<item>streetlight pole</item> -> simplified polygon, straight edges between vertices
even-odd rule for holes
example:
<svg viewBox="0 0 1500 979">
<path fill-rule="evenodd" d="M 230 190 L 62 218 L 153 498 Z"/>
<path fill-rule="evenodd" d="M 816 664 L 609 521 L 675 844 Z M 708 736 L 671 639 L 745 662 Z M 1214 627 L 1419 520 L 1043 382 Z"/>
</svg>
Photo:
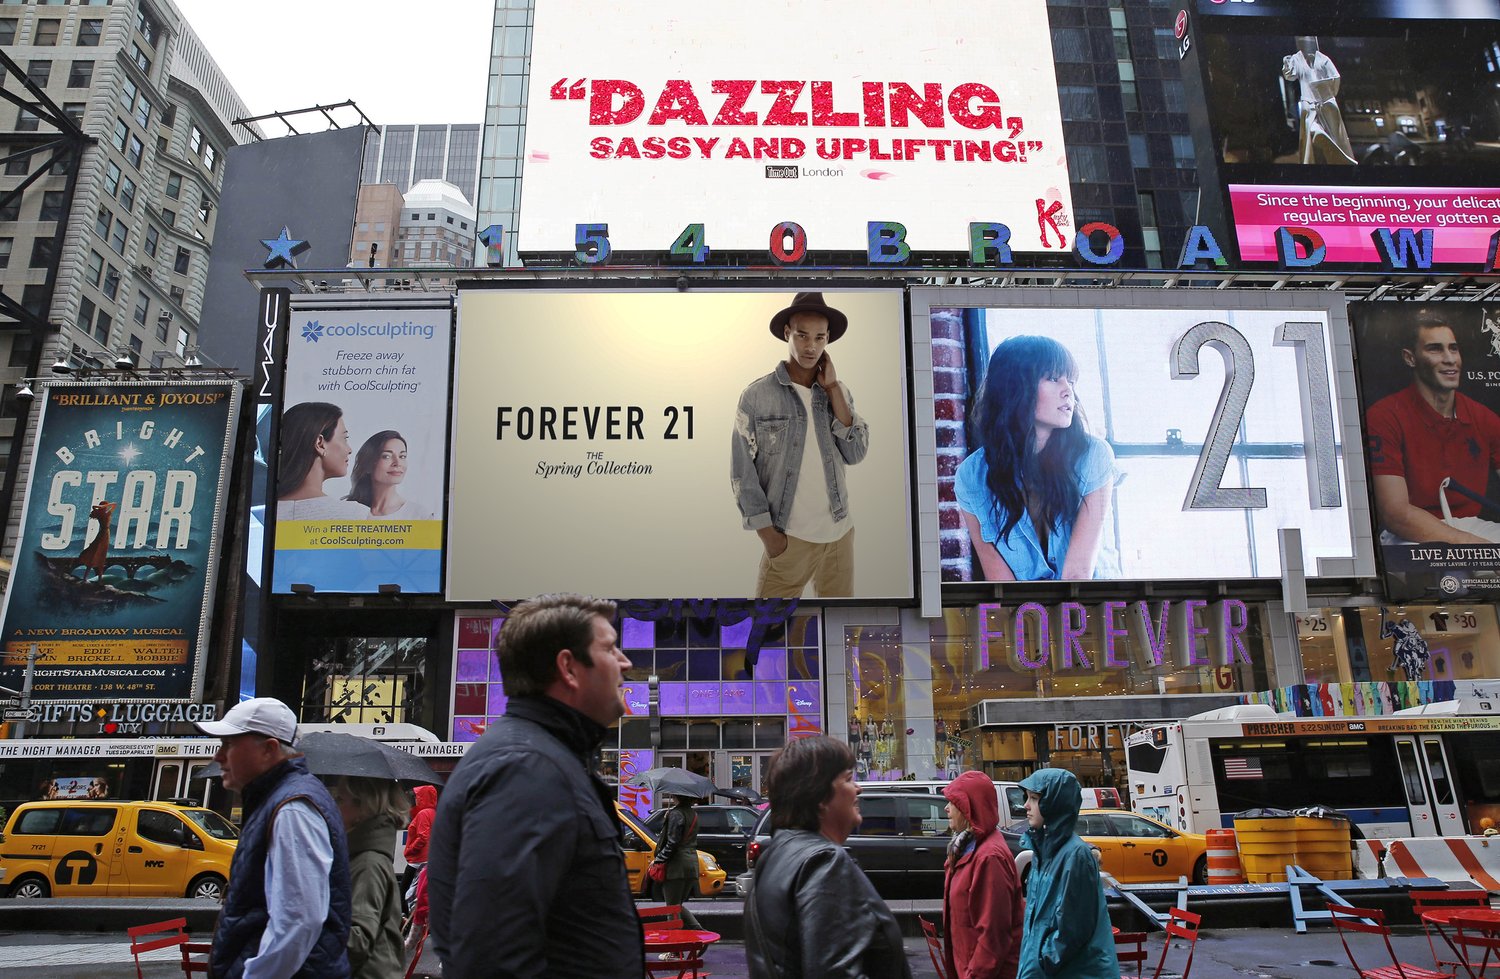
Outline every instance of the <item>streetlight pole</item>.
<svg viewBox="0 0 1500 979">
<path fill-rule="evenodd" d="M 0 686 L 0 693 L 11 695 L 19 698 L 19 708 L 29 716 L 31 705 L 31 698 L 35 665 L 40 653 L 38 644 L 32 643 L 27 651 L 22 690 L 18 691 L 8 687 Z M 17 725 L 16 738 L 25 738 L 28 733 L 29 720 L 20 720 Z"/>
</svg>

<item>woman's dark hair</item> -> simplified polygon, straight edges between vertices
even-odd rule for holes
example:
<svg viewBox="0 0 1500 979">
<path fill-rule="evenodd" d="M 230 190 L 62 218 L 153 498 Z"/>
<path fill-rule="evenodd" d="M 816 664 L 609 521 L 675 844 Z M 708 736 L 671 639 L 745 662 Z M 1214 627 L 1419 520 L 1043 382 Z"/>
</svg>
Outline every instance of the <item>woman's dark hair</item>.
<svg viewBox="0 0 1500 979">
<path fill-rule="evenodd" d="M 280 453 L 277 478 L 276 497 L 281 499 L 296 491 L 303 483 L 316 459 L 316 439 L 320 436 L 326 440 L 332 438 L 343 411 L 333 403 L 307 402 L 295 405 L 285 411 L 280 421 Z"/>
<path fill-rule="evenodd" d="M 392 430 L 384 430 L 373 435 L 363 443 L 357 452 L 351 470 L 351 491 L 345 498 L 372 508 L 374 501 L 374 493 L 372 483 L 373 470 L 387 442 L 393 440 L 400 440 L 405 448 L 410 445 L 399 432 Z"/>
<path fill-rule="evenodd" d="M 816 832 L 820 825 L 820 806 L 831 798 L 836 779 L 854 768 L 855 757 L 847 744 L 827 736 L 797 738 L 789 741 L 772 756 L 767 774 L 766 795 L 771 800 L 773 829 L 802 829 Z"/>
<path fill-rule="evenodd" d="M 1034 523 L 1048 534 L 1059 524 L 1072 525 L 1082 502 L 1076 466 L 1090 444 L 1082 408 L 1076 400 L 1072 426 L 1053 431 L 1042 451 L 1034 452 L 1037 388 L 1044 378 L 1077 379 L 1077 365 L 1068 349 L 1048 336 L 1022 335 L 1005 340 L 995 349 L 988 364 L 975 415 L 975 434 L 987 468 L 987 482 L 1004 542 L 1030 506 Z"/>
</svg>

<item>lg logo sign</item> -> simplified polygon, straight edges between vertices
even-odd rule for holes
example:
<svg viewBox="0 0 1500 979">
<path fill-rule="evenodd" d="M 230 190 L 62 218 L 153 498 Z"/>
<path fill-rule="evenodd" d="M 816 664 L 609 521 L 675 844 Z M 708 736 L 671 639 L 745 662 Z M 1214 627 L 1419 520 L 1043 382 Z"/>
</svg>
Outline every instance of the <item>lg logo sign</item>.
<svg viewBox="0 0 1500 979">
<path fill-rule="evenodd" d="M 1185 57 L 1191 46 L 1191 39 L 1188 34 L 1189 19 L 1187 10 L 1183 9 L 1177 14 L 1174 25 L 1174 34 L 1178 44 L 1179 61 Z"/>
</svg>

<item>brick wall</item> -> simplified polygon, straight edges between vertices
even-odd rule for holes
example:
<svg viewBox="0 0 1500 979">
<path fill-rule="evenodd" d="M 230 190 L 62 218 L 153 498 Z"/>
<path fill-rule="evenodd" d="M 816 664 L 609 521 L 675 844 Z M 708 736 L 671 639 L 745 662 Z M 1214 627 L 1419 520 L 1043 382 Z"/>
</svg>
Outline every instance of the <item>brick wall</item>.
<svg viewBox="0 0 1500 979">
<path fill-rule="evenodd" d="M 935 430 L 936 440 L 942 581 L 968 581 L 971 576 L 971 546 L 954 494 L 954 476 L 958 466 L 968 453 L 965 425 L 965 402 L 968 396 L 963 319 L 962 310 L 950 308 L 934 308 L 931 313 Z"/>
</svg>

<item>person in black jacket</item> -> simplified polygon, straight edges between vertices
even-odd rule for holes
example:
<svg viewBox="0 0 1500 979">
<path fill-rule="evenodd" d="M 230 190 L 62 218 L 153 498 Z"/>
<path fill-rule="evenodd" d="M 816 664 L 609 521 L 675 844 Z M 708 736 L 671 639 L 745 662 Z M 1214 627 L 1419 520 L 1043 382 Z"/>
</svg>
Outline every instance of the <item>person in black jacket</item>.
<svg viewBox="0 0 1500 979">
<path fill-rule="evenodd" d="M 695 882 L 699 875 L 698 857 L 696 845 L 698 820 L 693 808 L 694 800 L 683 796 L 668 796 L 674 803 L 665 815 L 662 833 L 653 862 L 664 864 L 665 872 L 662 889 L 666 904 L 682 906 L 681 920 L 686 928 L 700 929 L 701 925 L 686 906 L 687 898 L 692 895 Z"/>
<path fill-rule="evenodd" d="M 769 764 L 767 793 L 771 800 L 772 839 L 756 863 L 746 909 L 747 960 L 751 979 L 911 979 L 899 927 L 888 907 L 842 845 L 860 824 L 859 788 L 854 781 L 854 757 L 848 746 L 828 736 L 796 738 L 777 751 Z"/>
<path fill-rule="evenodd" d="M 513 607 L 500 632 L 497 647 L 507 701 L 506 712 L 464 757 L 447 782 L 433 823 L 427 870 L 432 940 L 448 979 L 534 979 L 641 979 L 644 972 L 643 934 L 628 885 L 613 792 L 590 768 L 590 759 L 609 728 L 626 712 L 621 686 L 628 660 L 618 649 L 614 603 L 566 594 L 541 596 Z"/>
</svg>

